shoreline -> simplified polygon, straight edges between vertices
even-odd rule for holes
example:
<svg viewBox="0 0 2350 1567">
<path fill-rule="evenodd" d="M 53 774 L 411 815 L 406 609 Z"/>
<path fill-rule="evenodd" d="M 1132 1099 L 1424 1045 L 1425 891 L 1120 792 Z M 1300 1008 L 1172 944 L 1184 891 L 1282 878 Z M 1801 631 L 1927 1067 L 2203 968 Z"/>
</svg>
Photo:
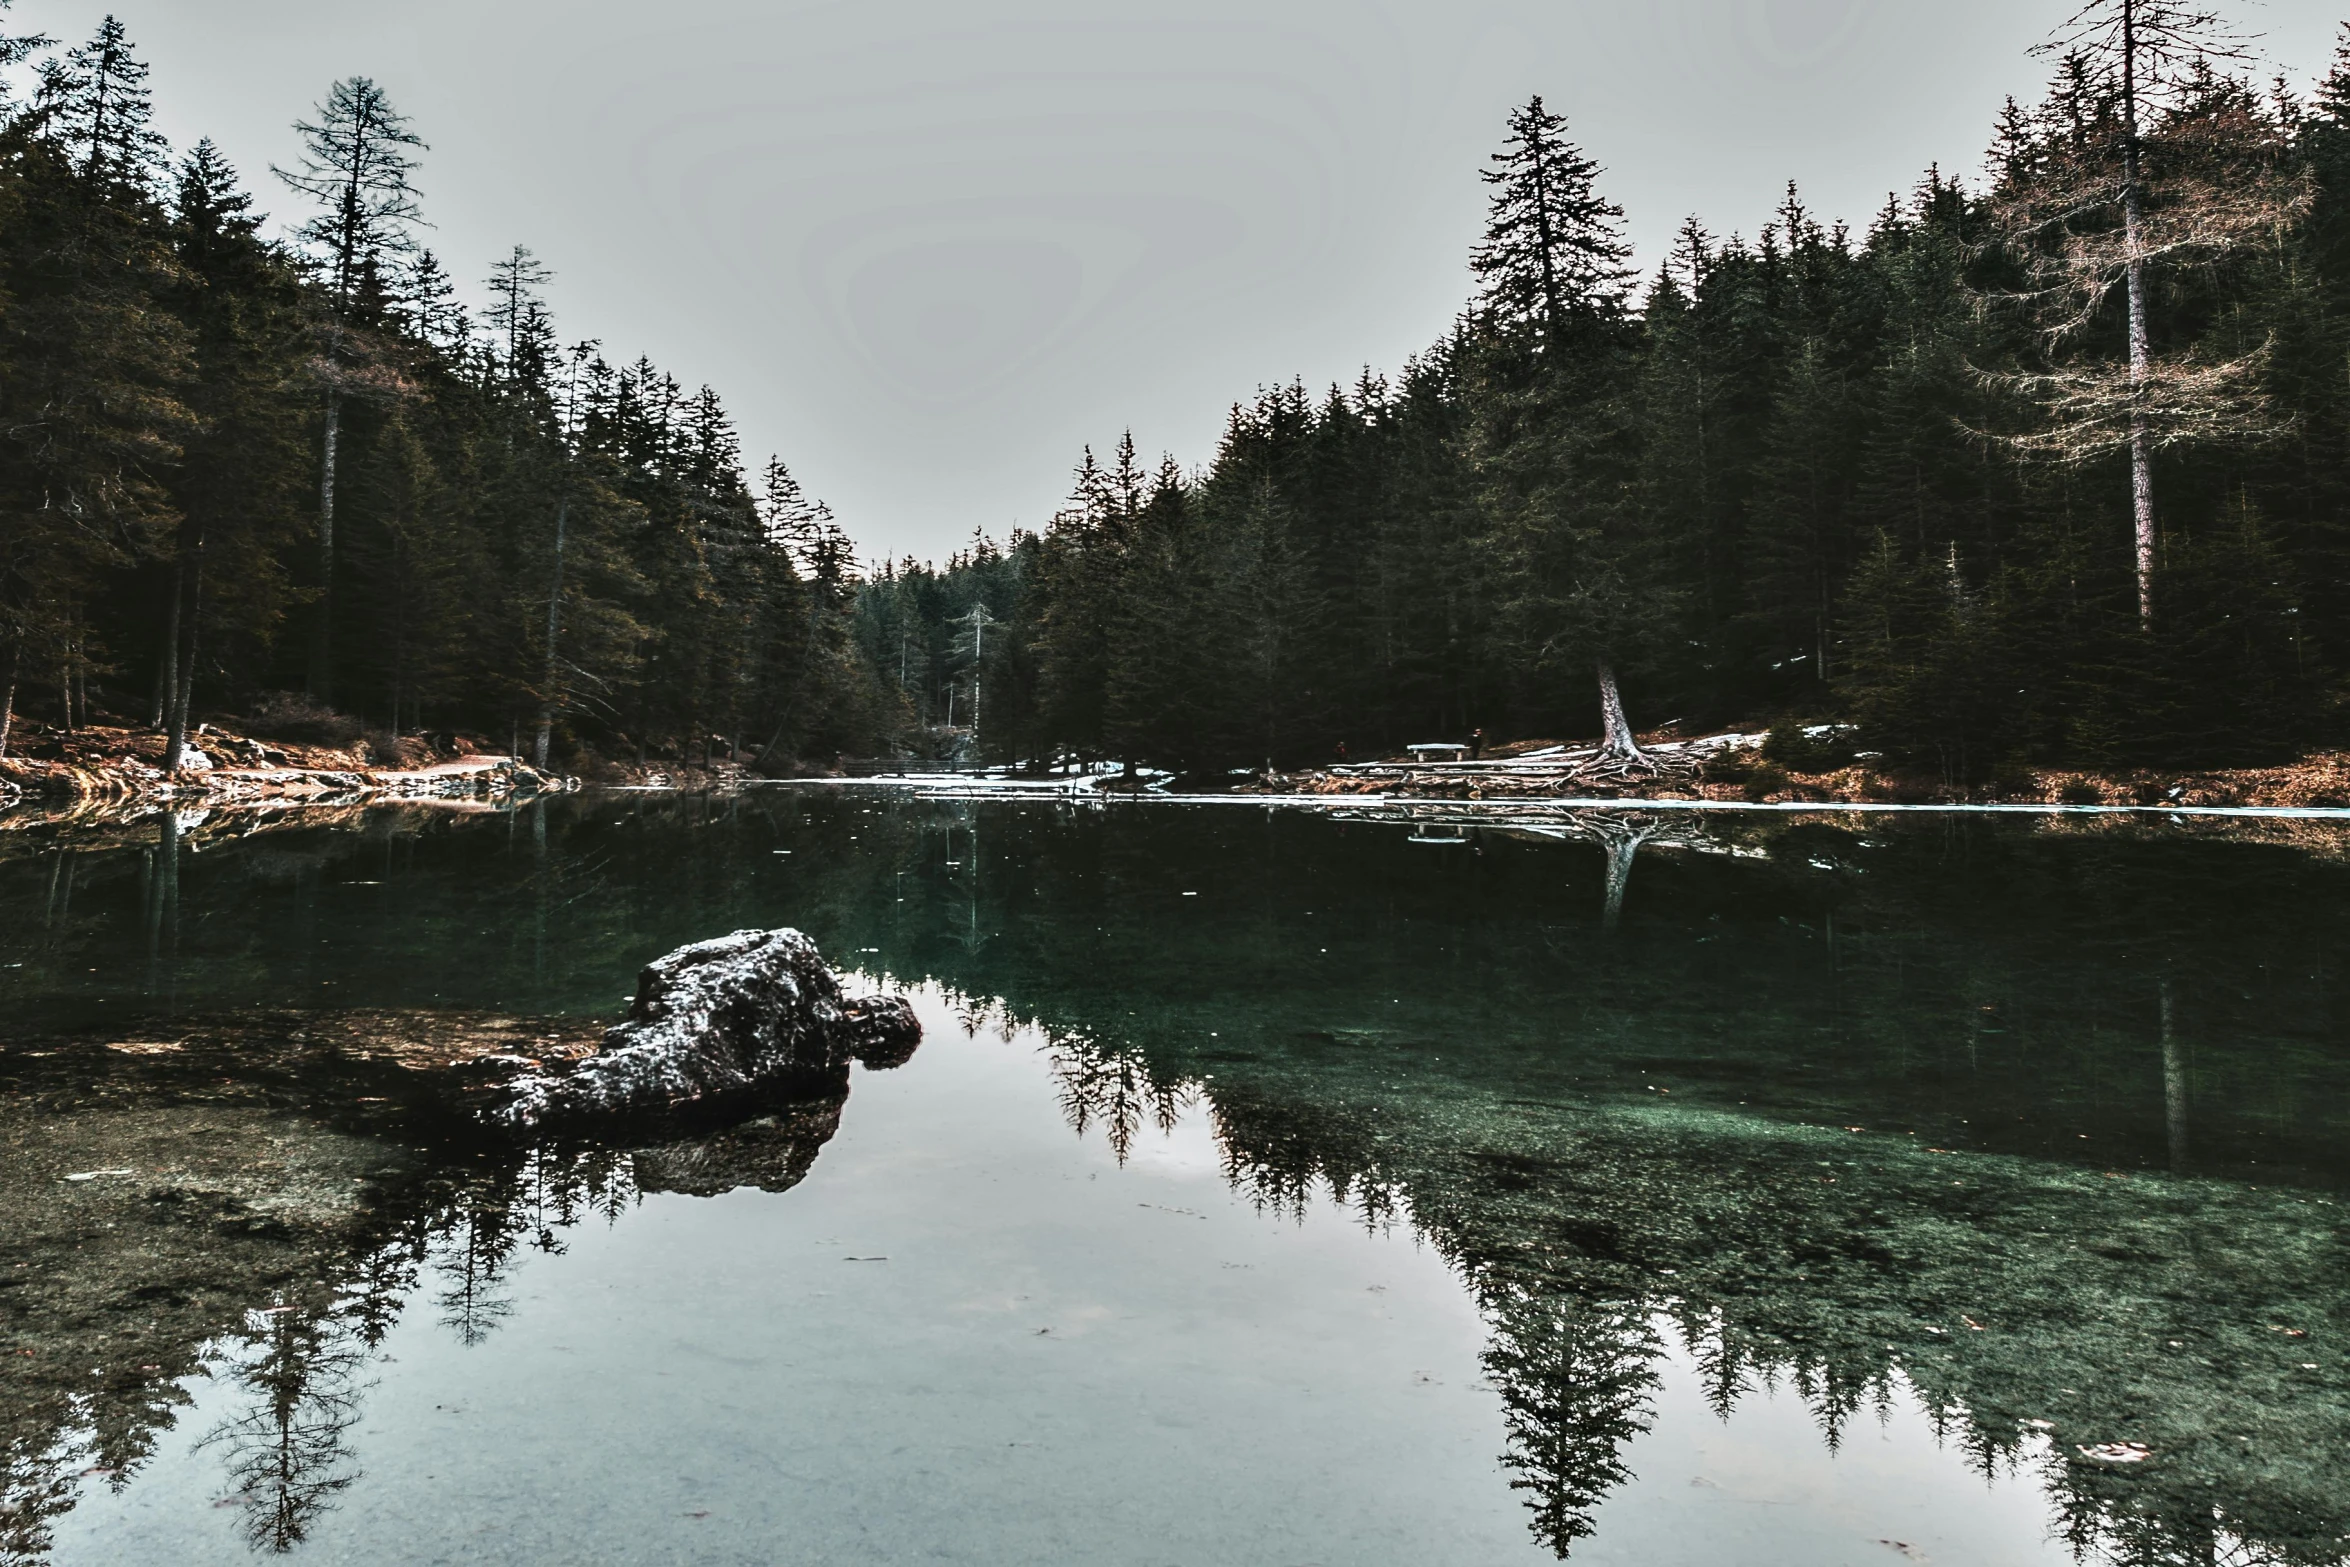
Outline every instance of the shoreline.
<svg viewBox="0 0 2350 1567">
<path fill-rule="evenodd" d="M 1642 761 L 1632 766 L 1602 758 L 1596 745 L 1526 741 L 1485 760 L 1442 762 L 1392 758 L 1320 768 L 1233 774 L 1230 788 L 1198 788 L 1199 779 L 1157 772 L 1136 779 L 1115 770 L 1036 775 L 1007 767 L 773 780 L 908 789 L 935 797 L 968 796 L 1336 807 L 1430 805 L 1503 813 L 1515 810 L 1996 814 L 2128 818 L 2350 818 L 2350 752 L 2321 752 L 2268 768 L 2087 770 L 2011 767 L 1987 784 L 1972 787 L 1884 768 L 1867 754 L 1826 771 L 1798 772 L 1768 758 L 1761 733 L 1731 731 L 1684 739 L 1666 733 L 1641 737 Z"/>
<path fill-rule="evenodd" d="M 1774 800 L 1617 796 L 1532 796 L 1472 798 L 1408 794 L 1326 793 L 1312 791 L 1197 793 L 1101 790 L 1031 779 L 962 775 L 953 782 L 932 782 L 922 774 L 864 778 L 826 777 L 756 781 L 745 787 L 796 787 L 877 788 L 942 800 L 1022 800 L 1062 803 L 1204 806 L 1246 806 L 1343 812 L 1375 809 L 1401 820 L 1422 809 L 1429 816 L 1460 813 L 1498 821 L 1543 810 L 1563 814 L 1671 812 L 1736 815 L 2003 815 L 2041 818 L 2302 820 L 2350 822 L 2350 806 L 2186 805 L 2072 805 L 2055 802 L 1894 802 L 1851 800 Z M 638 785 L 589 787 L 589 792 L 663 793 L 692 792 Z"/>
<path fill-rule="evenodd" d="M 48 804 L 72 810 L 134 806 L 204 810 L 264 806 L 330 806 L 427 802 L 496 804 L 577 790 L 580 780 L 538 770 L 507 754 L 476 751 L 458 741 L 445 751 L 415 739 L 389 743 L 398 754 L 380 756 L 366 739 L 344 747 L 258 740 L 209 723 L 189 738 L 184 755 L 193 761 L 174 774 L 160 767 L 165 737 L 152 731 L 108 726 L 66 732 L 36 730 L 24 750 L 0 759 L 0 811 Z"/>
</svg>

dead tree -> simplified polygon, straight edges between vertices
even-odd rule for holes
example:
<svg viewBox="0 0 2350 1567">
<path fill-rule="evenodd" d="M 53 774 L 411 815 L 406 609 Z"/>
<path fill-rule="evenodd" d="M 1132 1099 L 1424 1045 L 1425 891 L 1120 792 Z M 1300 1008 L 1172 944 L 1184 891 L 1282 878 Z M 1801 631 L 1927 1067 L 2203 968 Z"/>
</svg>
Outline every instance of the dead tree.
<svg viewBox="0 0 2350 1567">
<path fill-rule="evenodd" d="M 2214 13 L 2170 0 L 2088 0 L 2042 51 L 2062 57 L 2058 81 L 2040 109 L 2026 113 L 2011 103 L 2001 126 L 1991 207 L 1997 238 L 2026 273 L 2021 298 L 2036 312 L 2046 368 L 1991 378 L 2040 405 L 2048 419 L 2043 429 L 2003 438 L 2021 451 L 2076 465 L 2126 451 L 2130 467 L 2136 580 L 2141 624 L 2151 627 L 2159 544 L 2152 457 L 2161 447 L 2259 437 L 2275 427 L 2258 383 L 2266 344 L 2215 357 L 2190 344 L 2157 354 L 2149 321 L 2149 273 L 2156 267 L 2214 266 L 2231 255 L 2275 241 L 2313 200 L 2309 176 L 2287 168 L 2288 131 L 2249 85 L 2218 71 L 2251 58 L 2242 42 L 2221 30 Z M 2100 357 L 2087 343 L 2117 289 L 2123 297 L 2126 348 L 2119 363 Z"/>
</svg>

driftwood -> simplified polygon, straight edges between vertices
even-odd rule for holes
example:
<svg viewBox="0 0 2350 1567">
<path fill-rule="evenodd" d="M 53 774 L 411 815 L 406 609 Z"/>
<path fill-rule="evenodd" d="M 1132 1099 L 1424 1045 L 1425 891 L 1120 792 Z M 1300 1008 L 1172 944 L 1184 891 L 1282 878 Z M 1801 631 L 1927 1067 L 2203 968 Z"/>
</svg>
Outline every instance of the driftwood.
<svg viewBox="0 0 2350 1567">
<path fill-rule="evenodd" d="M 1623 756 L 1595 746 L 1566 748 L 1521 758 L 1445 763 L 1390 762 L 1344 765 L 1329 769 L 1334 776 L 1391 783 L 1408 788 L 1453 788 L 1464 784 L 1488 787 L 1507 793 L 1562 795 L 1602 793 L 1660 783 L 1694 783 L 1709 759 L 1727 752 L 1759 745 L 1761 736 L 1730 734 L 1685 741 L 1656 742 Z"/>
</svg>

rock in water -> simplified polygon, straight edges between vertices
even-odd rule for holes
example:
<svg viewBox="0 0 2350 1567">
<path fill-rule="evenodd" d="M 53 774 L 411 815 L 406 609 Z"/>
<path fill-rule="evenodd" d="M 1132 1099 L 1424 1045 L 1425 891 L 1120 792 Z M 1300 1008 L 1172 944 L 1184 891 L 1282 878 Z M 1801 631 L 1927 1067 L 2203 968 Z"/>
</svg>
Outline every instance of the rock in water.
<svg viewBox="0 0 2350 1567">
<path fill-rule="evenodd" d="M 555 1122 L 668 1110 L 705 1100 L 841 1075 L 853 1059 L 881 1068 L 908 1060 L 921 1034 L 909 1003 L 894 997 L 847 998 L 813 942 L 795 929 L 747 930 L 680 948 L 643 969 L 628 1020 L 607 1031 L 602 1049 L 566 1067 L 550 1070 L 535 1067 L 509 1080 L 483 1118 L 517 1130 Z"/>
</svg>

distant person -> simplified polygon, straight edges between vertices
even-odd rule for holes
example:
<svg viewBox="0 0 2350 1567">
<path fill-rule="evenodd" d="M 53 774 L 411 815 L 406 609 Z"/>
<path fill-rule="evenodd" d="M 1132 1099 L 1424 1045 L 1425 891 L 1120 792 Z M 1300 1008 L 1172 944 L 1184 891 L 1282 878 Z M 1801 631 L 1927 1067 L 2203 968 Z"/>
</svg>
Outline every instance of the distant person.
<svg viewBox="0 0 2350 1567">
<path fill-rule="evenodd" d="M 1485 739 L 1485 733 L 1480 726 L 1473 731 L 1470 747 L 1470 760 L 1481 760 Z"/>
<path fill-rule="evenodd" d="M 1347 765 L 1349 758 L 1348 747 L 1342 739 L 1336 746 L 1336 759 L 1339 766 Z"/>
</svg>

